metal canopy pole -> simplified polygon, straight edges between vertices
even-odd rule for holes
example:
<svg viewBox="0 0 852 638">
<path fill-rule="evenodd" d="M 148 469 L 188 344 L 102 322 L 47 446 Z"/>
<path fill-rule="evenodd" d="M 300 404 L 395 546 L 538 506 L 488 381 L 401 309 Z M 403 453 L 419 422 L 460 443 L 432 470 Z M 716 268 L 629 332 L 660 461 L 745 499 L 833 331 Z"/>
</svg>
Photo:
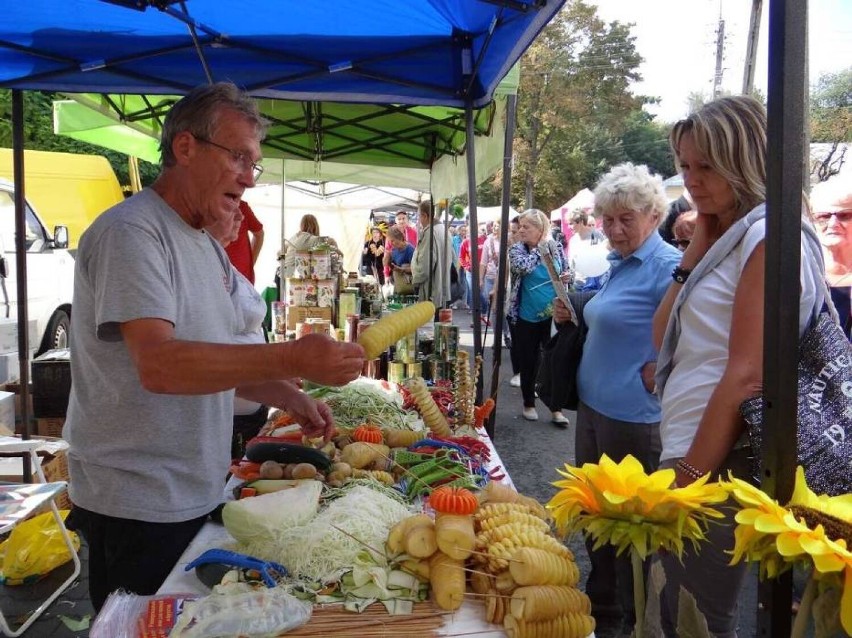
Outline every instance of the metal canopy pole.
<svg viewBox="0 0 852 638">
<path fill-rule="evenodd" d="M 20 376 L 20 391 L 21 429 L 22 439 L 26 440 L 30 438 L 29 344 L 28 325 L 27 256 L 26 242 L 24 167 L 24 130 L 23 126 L 24 114 L 23 94 L 21 90 L 12 90 L 12 120 L 15 226 L 15 238 L 17 290 L 18 352 Z M 29 455 L 22 455 L 23 464 L 22 479 L 25 484 L 32 481 L 32 470 Z"/>
<path fill-rule="evenodd" d="M 501 363 L 503 330 L 504 326 L 507 271 L 508 235 L 512 169 L 513 143 L 517 96 L 512 94 L 507 97 L 503 163 L 500 242 L 500 249 L 496 287 L 496 295 L 493 307 L 495 308 L 492 374 L 490 391 L 489 396 L 496 400 L 498 389 Z M 497 405 L 490 416 L 485 427 L 490 438 L 494 441 L 494 428 Z"/>
<path fill-rule="evenodd" d="M 466 130 L 466 148 L 465 152 L 468 171 L 468 185 L 471 267 L 472 303 L 472 311 L 474 342 L 474 359 L 482 354 L 482 339 L 480 319 L 481 313 L 480 287 L 479 280 L 480 260 L 478 238 L 478 230 L 474 143 L 474 119 L 472 103 L 468 102 L 465 108 Z M 476 403 L 481 405 L 483 383 L 481 373 L 477 381 L 476 394 Z"/>
<path fill-rule="evenodd" d="M 762 487 L 767 494 L 782 503 L 788 502 L 793 492 L 796 462 L 796 421 L 788 417 L 797 413 L 797 348 L 791 346 L 798 343 L 801 247 L 802 169 L 804 127 L 805 80 L 804 70 L 807 24 L 807 3 L 796 0 L 769 0 L 768 130 L 767 169 L 766 263 L 763 371 L 765 432 L 771 433 L 764 440 Z M 789 570 L 783 577 L 759 583 L 758 627 L 760 636 L 789 636 L 791 628 L 791 599 L 792 577 Z"/>
</svg>

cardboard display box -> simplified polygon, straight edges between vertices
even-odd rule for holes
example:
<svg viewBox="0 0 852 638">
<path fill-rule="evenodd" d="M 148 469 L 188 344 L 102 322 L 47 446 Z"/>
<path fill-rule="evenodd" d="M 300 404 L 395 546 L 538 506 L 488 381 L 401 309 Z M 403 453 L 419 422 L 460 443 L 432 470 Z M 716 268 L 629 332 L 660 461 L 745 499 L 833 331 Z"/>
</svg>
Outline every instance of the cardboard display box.
<svg viewBox="0 0 852 638">
<path fill-rule="evenodd" d="M 67 443 L 58 438 L 37 436 L 31 438 L 44 440 L 44 447 L 37 452 L 41 460 L 43 471 L 48 482 L 63 481 L 69 481 L 69 474 L 67 458 Z M 23 460 L 21 454 L 0 455 L 0 481 L 13 482 L 21 482 L 23 477 Z M 57 506 L 61 509 L 70 509 L 71 502 L 67 492 L 56 498 Z"/>
<path fill-rule="evenodd" d="M 314 318 L 332 321 L 333 308 L 329 307 L 312 307 L 292 306 L 287 308 L 287 330 L 295 330 L 297 323 L 303 323 L 305 320 Z"/>
<path fill-rule="evenodd" d="M 48 418 L 36 418 L 36 434 L 41 437 L 62 438 L 62 431 L 65 421 L 65 417 L 52 417 Z"/>
</svg>

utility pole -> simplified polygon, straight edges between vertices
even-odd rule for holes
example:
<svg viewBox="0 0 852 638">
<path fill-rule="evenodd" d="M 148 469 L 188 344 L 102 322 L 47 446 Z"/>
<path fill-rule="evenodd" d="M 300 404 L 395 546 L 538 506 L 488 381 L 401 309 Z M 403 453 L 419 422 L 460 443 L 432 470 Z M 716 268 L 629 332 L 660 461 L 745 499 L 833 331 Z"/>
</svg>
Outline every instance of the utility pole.
<svg viewBox="0 0 852 638">
<path fill-rule="evenodd" d="M 763 0 L 752 0 L 752 6 L 748 36 L 743 80 L 742 91 L 742 95 L 750 95 L 753 91 L 754 77 L 757 49 L 758 44 Z"/>
<path fill-rule="evenodd" d="M 717 32 L 716 53 L 716 63 L 713 87 L 713 99 L 721 98 L 722 88 L 723 67 L 722 66 L 724 50 L 724 39 L 725 23 L 720 14 Z"/>
</svg>

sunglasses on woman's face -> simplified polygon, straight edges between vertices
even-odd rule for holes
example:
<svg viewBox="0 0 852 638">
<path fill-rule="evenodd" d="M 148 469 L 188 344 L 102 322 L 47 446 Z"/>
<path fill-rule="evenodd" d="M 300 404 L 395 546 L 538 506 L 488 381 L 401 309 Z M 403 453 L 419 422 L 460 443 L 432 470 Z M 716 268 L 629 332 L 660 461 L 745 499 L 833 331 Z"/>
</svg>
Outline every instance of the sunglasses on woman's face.
<svg viewBox="0 0 852 638">
<path fill-rule="evenodd" d="M 852 221 L 852 210 L 839 210 L 841 211 L 819 212 L 814 214 L 815 221 L 822 225 L 828 225 L 832 216 L 834 216 L 839 223 L 846 224 Z"/>
<path fill-rule="evenodd" d="M 670 243 L 675 247 L 681 250 L 685 250 L 690 244 L 692 240 L 686 239 L 673 239 Z"/>
</svg>

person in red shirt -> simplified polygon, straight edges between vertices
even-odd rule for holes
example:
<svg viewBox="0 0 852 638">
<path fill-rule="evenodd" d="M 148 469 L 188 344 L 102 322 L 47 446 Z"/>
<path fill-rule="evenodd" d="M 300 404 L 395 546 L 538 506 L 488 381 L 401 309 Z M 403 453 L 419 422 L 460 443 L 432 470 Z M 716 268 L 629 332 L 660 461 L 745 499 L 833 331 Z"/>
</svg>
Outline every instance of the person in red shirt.
<svg viewBox="0 0 852 638">
<path fill-rule="evenodd" d="M 263 225 L 256 217 L 251 208 L 245 201 L 241 201 L 239 208 L 244 217 L 240 226 L 237 239 L 228 245 L 225 249 L 233 266 L 253 284 L 255 283 L 254 265 L 257 260 L 263 243 L 264 235 Z"/>
<path fill-rule="evenodd" d="M 468 309 L 472 308 L 472 272 L 470 242 L 470 237 L 466 237 L 462 242 L 459 249 L 459 264 L 465 274 L 467 287 L 466 296 L 466 304 Z M 482 253 L 481 250 L 487 236 L 487 227 L 485 223 L 479 224 L 477 241 L 479 250 L 479 257 Z"/>
</svg>

